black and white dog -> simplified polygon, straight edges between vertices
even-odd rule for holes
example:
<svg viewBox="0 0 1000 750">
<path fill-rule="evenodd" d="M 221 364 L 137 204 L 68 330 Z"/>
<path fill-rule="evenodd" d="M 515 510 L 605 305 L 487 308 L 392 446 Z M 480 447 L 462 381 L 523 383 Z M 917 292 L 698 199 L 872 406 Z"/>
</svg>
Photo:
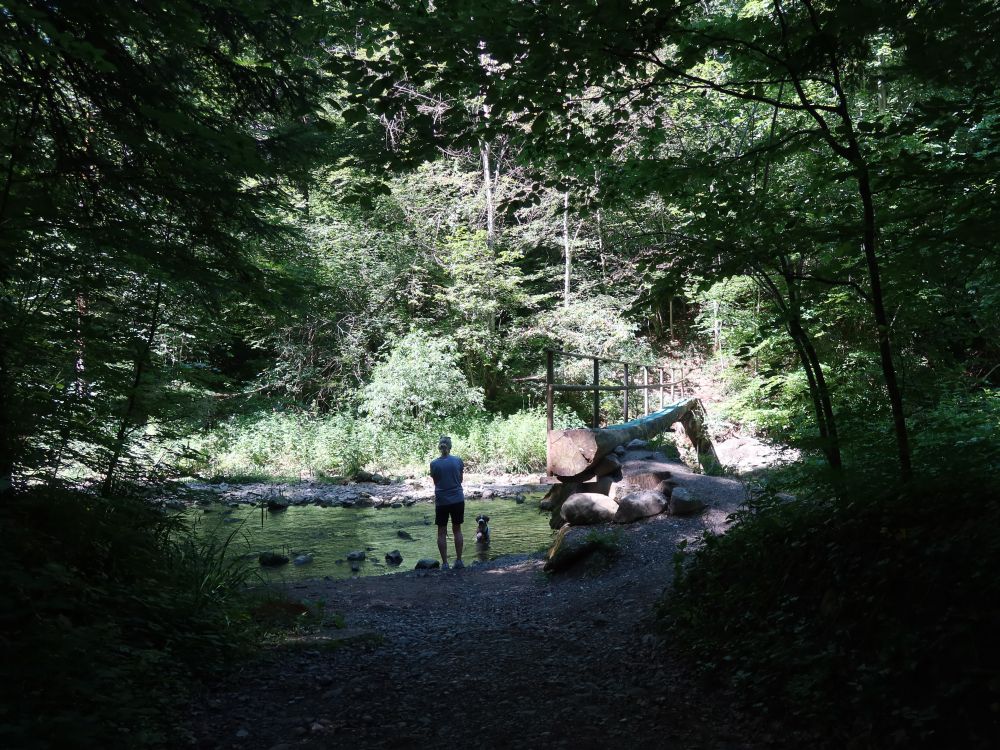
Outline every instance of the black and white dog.
<svg viewBox="0 0 1000 750">
<path fill-rule="evenodd" d="M 477 526 L 475 540 L 476 544 L 489 545 L 490 539 L 489 517 L 481 514 L 476 518 Z"/>
</svg>

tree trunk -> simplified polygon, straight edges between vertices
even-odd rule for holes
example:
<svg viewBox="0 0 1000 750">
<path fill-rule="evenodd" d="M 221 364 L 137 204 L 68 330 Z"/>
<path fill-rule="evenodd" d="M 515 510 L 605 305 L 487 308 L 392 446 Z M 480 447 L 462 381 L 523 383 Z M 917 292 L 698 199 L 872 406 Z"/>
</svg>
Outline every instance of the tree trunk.
<svg viewBox="0 0 1000 750">
<path fill-rule="evenodd" d="M 604 457 L 613 452 L 615 448 L 637 438 L 646 439 L 653 437 L 684 418 L 690 412 L 695 412 L 697 418 L 688 421 L 692 429 L 687 434 L 699 452 L 699 457 L 706 471 L 714 471 L 718 466 L 718 461 L 710 441 L 703 433 L 704 409 L 699 400 L 692 398 L 672 404 L 661 410 L 639 419 L 605 428 L 593 429 L 584 428 L 552 431 L 548 434 L 548 453 L 549 473 L 563 479 L 573 480 L 586 476 L 598 466 Z"/>
<path fill-rule="evenodd" d="M 909 442 L 901 391 L 898 384 L 889 333 L 889 321 L 885 309 L 877 252 L 877 224 L 869 168 L 860 147 L 846 92 L 842 82 L 841 67 L 837 54 L 821 24 L 812 0 L 802 0 L 820 45 L 826 47 L 834 92 L 838 101 L 836 112 L 841 121 L 839 127 L 832 127 L 807 94 L 801 80 L 796 78 L 793 82 L 800 101 L 807 112 L 820 127 L 820 132 L 835 154 L 851 165 L 862 206 L 862 247 L 869 276 L 870 294 L 869 302 L 875 322 L 882 371 L 890 404 L 896 438 L 901 478 L 907 482 L 912 476 L 912 469 Z M 782 31 L 782 38 L 787 50 L 787 23 L 779 0 L 774 0 L 774 5 Z M 837 133 L 843 133 L 843 141 L 839 140 Z"/>
<path fill-rule="evenodd" d="M 789 289 L 789 301 L 785 300 L 780 290 L 770 277 L 761 268 L 752 275 L 756 282 L 772 299 L 782 315 L 785 325 L 806 376 L 819 434 L 828 463 L 835 470 L 842 469 L 842 460 L 834 415 L 828 389 L 818 357 L 807 333 L 801 324 L 798 299 L 792 287 L 793 281 L 788 274 L 784 275 Z M 780 256 L 782 268 L 786 268 L 785 256 Z"/>
<path fill-rule="evenodd" d="M 8 404 L 8 390 L 10 383 L 7 370 L 7 357 L 6 342 L 0 340 L 0 499 L 4 498 L 13 490 L 14 449 L 12 416 Z"/>
<path fill-rule="evenodd" d="M 481 147 L 481 153 L 483 169 L 483 178 L 486 207 L 487 237 L 487 245 L 490 250 L 493 249 L 496 237 L 495 228 L 495 203 L 493 179 L 491 167 L 490 154 L 490 150 L 489 146 L 486 142 L 482 142 Z"/>
<path fill-rule="evenodd" d="M 127 439 L 138 398 L 139 390 L 155 337 L 159 326 L 163 289 L 163 283 L 158 281 L 154 300 L 147 335 L 140 350 L 137 354 L 135 364 L 133 381 L 126 407 L 117 432 L 112 455 L 102 487 L 102 494 L 109 496 L 114 488 L 114 479 Z"/>
<path fill-rule="evenodd" d="M 571 246 L 568 228 L 569 200 L 569 193 L 567 190 L 564 194 L 563 229 L 564 259 L 564 308 L 569 306 L 571 279 Z"/>
<path fill-rule="evenodd" d="M 901 477 L 905 482 L 912 478 L 912 469 L 909 442 L 901 391 L 898 384 L 889 333 L 890 325 L 885 308 L 876 248 L 877 229 L 873 198 L 867 166 L 861 163 L 857 172 L 857 183 L 863 206 L 863 247 L 869 278 L 871 305 L 876 324 L 881 366 L 890 402 L 896 438 Z"/>
</svg>

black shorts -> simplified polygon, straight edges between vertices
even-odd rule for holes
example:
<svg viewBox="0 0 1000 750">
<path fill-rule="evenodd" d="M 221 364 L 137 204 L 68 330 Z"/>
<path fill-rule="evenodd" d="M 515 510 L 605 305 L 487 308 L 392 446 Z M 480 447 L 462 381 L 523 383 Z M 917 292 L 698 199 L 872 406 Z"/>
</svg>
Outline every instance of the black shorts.
<svg viewBox="0 0 1000 750">
<path fill-rule="evenodd" d="M 460 524 L 464 523 L 464 519 L 465 501 L 436 507 L 435 518 L 435 523 L 437 527 L 447 526 L 449 515 L 453 524 Z"/>
</svg>

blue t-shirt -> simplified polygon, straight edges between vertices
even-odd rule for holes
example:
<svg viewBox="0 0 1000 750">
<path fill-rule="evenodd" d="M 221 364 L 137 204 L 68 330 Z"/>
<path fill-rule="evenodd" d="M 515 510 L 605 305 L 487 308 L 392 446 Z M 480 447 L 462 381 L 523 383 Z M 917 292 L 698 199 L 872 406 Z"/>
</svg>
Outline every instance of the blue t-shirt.
<svg viewBox="0 0 1000 750">
<path fill-rule="evenodd" d="M 440 457 L 432 461 L 430 465 L 430 473 L 435 483 L 435 505 L 448 505 L 465 501 L 462 486 L 462 477 L 464 468 L 462 460 L 456 456 L 450 455 L 445 457 Z"/>
</svg>

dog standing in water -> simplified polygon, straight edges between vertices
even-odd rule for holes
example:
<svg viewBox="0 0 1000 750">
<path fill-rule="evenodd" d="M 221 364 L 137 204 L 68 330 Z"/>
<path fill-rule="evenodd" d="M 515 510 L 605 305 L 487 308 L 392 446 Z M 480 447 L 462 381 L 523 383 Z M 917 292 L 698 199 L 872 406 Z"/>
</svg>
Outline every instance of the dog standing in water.
<svg viewBox="0 0 1000 750">
<path fill-rule="evenodd" d="M 489 546 L 490 542 L 490 538 L 489 517 L 481 514 L 476 519 L 477 525 L 477 529 L 475 538 L 475 542 L 480 545 Z"/>
</svg>

